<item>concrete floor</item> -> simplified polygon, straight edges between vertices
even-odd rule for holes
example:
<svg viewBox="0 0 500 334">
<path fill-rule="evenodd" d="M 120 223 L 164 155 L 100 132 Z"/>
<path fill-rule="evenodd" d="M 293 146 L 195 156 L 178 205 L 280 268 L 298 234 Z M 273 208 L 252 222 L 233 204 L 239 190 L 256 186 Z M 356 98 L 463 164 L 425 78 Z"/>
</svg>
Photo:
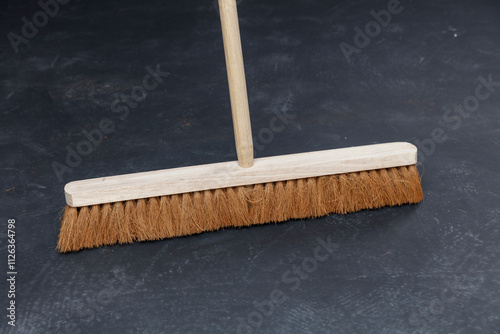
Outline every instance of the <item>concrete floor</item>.
<svg viewBox="0 0 500 334">
<path fill-rule="evenodd" d="M 124 0 L 96 1 L 77 0 L 44 9 L 35 1 L 2 2 L 0 65 L 0 130 L 1 258 L 8 258 L 7 220 L 16 219 L 15 328 L 7 324 L 8 286 L 2 279 L 0 298 L 3 311 L 0 333 L 498 333 L 500 326 L 500 176 L 500 38 L 500 4 L 496 1 L 337 1 L 238 1 L 257 157 L 395 141 L 410 141 L 419 147 L 425 202 L 415 205 L 203 234 L 198 236 L 81 251 L 67 255 L 57 254 L 58 216 L 64 205 L 64 184 L 73 180 L 232 160 L 236 159 L 218 11 L 214 0 L 197 1 Z M 141 96 L 143 81 L 150 71 L 158 71 L 158 85 Z M 316 247 L 331 243 L 329 257 L 323 262 L 311 261 Z M 85 148 L 86 132 L 106 132 L 102 141 Z M 269 131 L 272 118 L 279 116 L 288 122 L 282 131 Z"/>
</svg>

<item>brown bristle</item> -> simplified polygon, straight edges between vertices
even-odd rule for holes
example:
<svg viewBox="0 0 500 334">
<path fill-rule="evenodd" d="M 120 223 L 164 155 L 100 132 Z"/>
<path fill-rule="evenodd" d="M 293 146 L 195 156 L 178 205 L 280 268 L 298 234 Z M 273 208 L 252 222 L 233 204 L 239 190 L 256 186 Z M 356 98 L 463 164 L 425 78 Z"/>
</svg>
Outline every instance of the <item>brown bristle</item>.
<svg viewBox="0 0 500 334">
<path fill-rule="evenodd" d="M 179 223 L 177 226 L 179 227 L 178 234 L 181 235 L 186 235 L 195 234 L 196 229 L 194 222 L 195 210 L 203 208 L 197 208 L 197 206 L 192 200 L 192 193 L 184 193 L 180 195 L 181 203 L 181 213 L 179 217 Z"/>
<path fill-rule="evenodd" d="M 423 196 L 419 175 L 416 165 L 400 167 L 271 183 L 212 190 L 108 204 L 77 208 L 67 206 L 61 220 L 61 228 L 57 247 L 62 253 L 107 245 L 129 243 L 136 241 L 155 240 L 200 233 L 230 227 L 238 227 L 312 217 L 317 217 L 332 213 L 343 214 L 361 210 L 422 202 Z"/>
<path fill-rule="evenodd" d="M 136 220 L 134 223 L 135 239 L 138 241 L 143 241 L 150 240 L 151 237 L 153 237 L 153 233 L 150 231 L 150 227 L 148 221 L 148 216 L 147 199 L 139 199 L 136 203 Z"/>
</svg>

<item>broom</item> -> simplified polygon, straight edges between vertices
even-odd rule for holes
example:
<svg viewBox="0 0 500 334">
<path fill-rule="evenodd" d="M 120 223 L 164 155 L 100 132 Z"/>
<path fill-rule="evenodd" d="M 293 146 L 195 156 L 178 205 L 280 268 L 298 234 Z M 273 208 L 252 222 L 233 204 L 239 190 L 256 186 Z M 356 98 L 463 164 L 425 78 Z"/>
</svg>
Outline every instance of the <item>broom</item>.
<svg viewBox="0 0 500 334">
<path fill-rule="evenodd" d="M 238 162 L 227 162 L 108 177 L 72 182 L 65 186 L 66 207 L 61 219 L 61 226 L 57 248 L 61 253 L 106 245 L 131 243 L 135 241 L 155 240 L 195 234 L 224 228 L 245 226 L 322 216 L 332 213 L 344 214 L 361 210 L 415 203 L 424 199 L 417 167 L 417 148 L 409 143 L 389 143 L 254 159 L 248 102 L 236 4 L 236 0 L 219 0 L 234 129 Z"/>
</svg>

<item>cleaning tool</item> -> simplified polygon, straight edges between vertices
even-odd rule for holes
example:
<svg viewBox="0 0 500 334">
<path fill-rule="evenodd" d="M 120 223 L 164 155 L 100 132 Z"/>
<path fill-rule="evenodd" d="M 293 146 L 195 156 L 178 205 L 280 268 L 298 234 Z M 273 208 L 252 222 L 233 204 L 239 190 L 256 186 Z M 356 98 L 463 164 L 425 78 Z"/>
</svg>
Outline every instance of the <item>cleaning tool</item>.
<svg viewBox="0 0 500 334">
<path fill-rule="evenodd" d="M 66 206 L 61 221 L 61 228 L 57 247 L 60 252 L 67 252 L 106 245 L 130 243 L 137 241 L 156 240 L 199 233 L 232 227 L 237 227 L 322 216 L 332 213 L 342 214 L 362 210 L 422 202 L 423 196 L 419 173 L 416 167 L 417 159 L 417 148 L 409 143 L 397 142 L 254 159 L 249 110 L 236 3 L 236 0 L 219 0 L 235 138 L 238 161 L 211 164 L 92 179 L 68 183 L 65 187 Z"/>
</svg>

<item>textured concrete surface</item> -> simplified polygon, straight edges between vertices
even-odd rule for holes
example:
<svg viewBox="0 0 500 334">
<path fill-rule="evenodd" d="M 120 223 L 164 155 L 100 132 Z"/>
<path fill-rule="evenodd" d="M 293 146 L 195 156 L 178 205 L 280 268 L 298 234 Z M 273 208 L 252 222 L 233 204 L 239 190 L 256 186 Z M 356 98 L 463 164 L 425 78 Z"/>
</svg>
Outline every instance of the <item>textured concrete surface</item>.
<svg viewBox="0 0 500 334">
<path fill-rule="evenodd" d="M 63 184 L 72 180 L 231 160 L 235 155 L 220 27 L 215 1 L 131 1 L 94 1 L 72 0 L 45 18 L 37 1 L 2 1 L 0 64 L 0 230 L 1 268 L 7 273 L 7 219 L 16 219 L 16 327 L 7 326 L 8 288 L 5 278 L 0 285 L 1 333 L 497 333 L 500 327 L 500 178 L 498 174 L 500 139 L 500 6 L 497 1 L 401 1 L 398 7 L 394 1 L 238 1 L 257 157 L 393 141 L 410 141 L 420 146 L 425 200 L 422 204 L 212 233 L 191 237 L 90 250 L 67 255 L 57 254 L 58 215 L 64 205 Z M 85 146 L 86 133 L 109 130 L 108 119 L 115 129 L 103 135 L 103 142 Z M 270 123 L 278 116 L 286 125 L 273 133 Z M 394 12 L 379 18 L 384 26 L 379 30 L 372 12 Z M 86 154 L 65 161 L 73 149 Z M 157 87 L 147 74 L 158 69 Z M 35 17 L 40 27 L 23 29 Z M 369 28 L 369 40 L 358 33 Z"/>
</svg>

